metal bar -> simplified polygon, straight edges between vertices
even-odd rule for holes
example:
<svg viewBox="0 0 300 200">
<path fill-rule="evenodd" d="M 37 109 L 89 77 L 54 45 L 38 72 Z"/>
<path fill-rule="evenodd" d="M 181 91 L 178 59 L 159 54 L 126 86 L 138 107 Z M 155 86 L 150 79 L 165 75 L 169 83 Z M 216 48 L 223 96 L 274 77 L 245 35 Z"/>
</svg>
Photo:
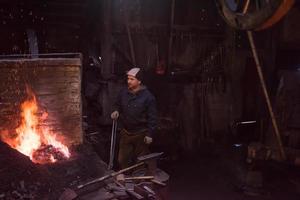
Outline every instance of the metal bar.
<svg viewBox="0 0 300 200">
<path fill-rule="evenodd" d="M 113 120 L 112 127 L 111 139 L 110 152 L 109 160 L 108 169 L 112 169 L 113 165 L 113 160 L 112 155 L 113 147 L 114 133 L 115 120 Z"/>
<path fill-rule="evenodd" d="M 238 124 L 252 124 L 257 122 L 255 121 L 243 121 L 241 122 L 236 123 Z"/>
<path fill-rule="evenodd" d="M 249 41 L 253 55 L 256 65 L 257 73 L 258 71 L 259 78 L 263 91 L 264 96 L 267 104 L 268 109 L 271 119 L 278 145 L 280 153 L 281 159 L 284 160 L 286 159 L 286 155 L 284 150 L 283 147 L 280 135 L 279 129 L 277 123 L 272 107 L 270 99 L 265 82 L 263 74 L 259 60 L 254 42 L 252 33 L 251 31 L 247 31 L 247 33 Z"/>
<path fill-rule="evenodd" d="M 135 67 L 136 65 L 136 57 L 135 53 L 134 46 L 132 38 L 131 27 L 129 21 L 129 9 L 127 5 L 126 8 L 124 9 L 126 9 L 124 18 L 124 22 L 125 26 L 128 39 L 130 53 L 131 59 L 131 64 L 132 62 Z"/>
<path fill-rule="evenodd" d="M 120 174 L 130 170 L 138 167 L 144 165 L 144 162 L 139 162 L 141 163 L 138 163 L 134 165 L 127 168 L 125 168 L 119 171 L 115 172 L 112 173 L 99 178 L 95 179 L 84 184 L 79 185 L 78 184 L 77 189 L 80 189 L 89 185 L 92 184 L 103 181 L 110 178 L 114 177 Z"/>
<path fill-rule="evenodd" d="M 247 1 L 243 8 L 243 13 L 244 15 L 247 11 L 250 3 L 250 0 L 247 0 Z"/>
<path fill-rule="evenodd" d="M 131 30 L 128 24 L 127 19 L 126 21 L 126 28 L 128 39 L 130 50 L 132 63 L 133 63 L 135 67 L 136 65 L 136 61 L 134 47 L 132 37 Z"/>
<path fill-rule="evenodd" d="M 150 179 L 154 179 L 154 176 L 141 176 L 137 177 L 127 177 L 123 179 L 125 180 L 139 180 Z"/>
<path fill-rule="evenodd" d="M 169 39 L 168 48 L 168 64 L 167 62 L 168 71 L 171 71 L 171 67 L 172 55 L 173 37 L 173 32 L 174 20 L 175 4 L 175 0 L 172 0 L 171 7 L 170 25 Z"/>
<path fill-rule="evenodd" d="M 113 167 L 114 159 L 115 151 L 116 137 L 117 125 L 117 121 L 115 120 L 113 120 L 112 128 L 111 143 L 110 154 L 110 158 L 109 162 L 108 169 L 112 169 Z"/>
<path fill-rule="evenodd" d="M 129 194 L 135 198 L 136 199 L 144 199 L 144 197 L 137 193 L 133 190 L 131 190 L 127 188 L 119 182 L 115 180 L 114 181 L 115 185 L 116 184 L 123 189 Z"/>
</svg>

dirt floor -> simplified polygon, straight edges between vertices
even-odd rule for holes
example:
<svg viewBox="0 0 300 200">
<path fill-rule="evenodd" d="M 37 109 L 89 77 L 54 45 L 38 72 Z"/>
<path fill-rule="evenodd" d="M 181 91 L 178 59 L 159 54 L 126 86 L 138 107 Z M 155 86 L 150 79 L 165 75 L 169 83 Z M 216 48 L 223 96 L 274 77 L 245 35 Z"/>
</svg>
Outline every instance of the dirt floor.
<svg viewBox="0 0 300 200">
<path fill-rule="evenodd" d="M 160 161 L 160 168 L 169 173 L 170 177 L 169 188 L 171 200 L 262 200 L 300 200 L 300 172 L 299 168 L 287 163 L 280 163 L 273 161 L 263 161 L 250 165 L 246 163 L 246 146 L 237 147 L 231 146 L 219 146 L 215 144 L 204 144 L 197 152 L 179 155 L 176 160 L 171 160 L 164 159 Z M 43 192 L 50 199 L 57 199 L 53 195 L 58 195 L 61 189 L 66 185 L 75 184 L 91 177 L 100 177 L 103 172 L 103 165 L 93 151 L 88 148 L 79 149 L 80 155 L 77 160 L 71 161 L 64 164 L 50 166 L 46 167 L 34 165 L 25 157 L 3 144 L 0 147 L 2 153 L 0 157 L 1 164 L 0 173 L 2 180 L 0 187 L 0 196 L 10 199 L 14 199 L 12 195 L 30 195 L 35 199 L 35 195 L 40 195 L 43 188 L 52 189 Z M 17 191 L 19 193 L 14 194 L 13 191 Z"/>
<path fill-rule="evenodd" d="M 191 156 L 182 155 L 178 161 L 169 163 L 164 166 L 167 172 L 171 175 L 170 184 L 170 194 L 172 200 L 238 200 L 264 200 L 268 199 L 273 200 L 300 200 L 300 172 L 299 168 L 285 164 L 270 161 L 259 163 L 254 167 L 248 166 L 244 159 L 244 151 L 242 148 L 226 147 L 220 147 L 217 149 L 211 146 L 205 146 Z M 254 170 L 262 174 L 262 179 L 253 175 Z M 256 182 L 256 186 L 247 185 L 247 181 L 250 176 L 251 183 Z M 252 167 L 252 171 L 248 170 Z"/>
</svg>

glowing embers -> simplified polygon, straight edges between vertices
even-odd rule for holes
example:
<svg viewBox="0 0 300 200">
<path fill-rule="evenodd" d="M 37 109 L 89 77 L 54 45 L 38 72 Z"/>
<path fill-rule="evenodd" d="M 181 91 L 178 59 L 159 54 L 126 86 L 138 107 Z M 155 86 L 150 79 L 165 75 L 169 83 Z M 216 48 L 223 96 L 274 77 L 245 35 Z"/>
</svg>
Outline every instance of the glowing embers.
<svg viewBox="0 0 300 200">
<path fill-rule="evenodd" d="M 22 103 L 20 108 L 21 110 L 20 123 L 18 127 L 12 132 L 7 130 L 1 131 L 0 134 L 1 140 L 20 152 L 29 157 L 33 162 L 43 164 L 48 163 L 52 163 L 57 161 L 66 159 L 70 157 L 70 153 L 68 147 L 63 144 L 63 139 L 60 134 L 53 133 L 50 129 L 50 127 L 40 126 L 40 122 L 42 122 L 46 120 L 48 116 L 47 112 L 43 112 L 39 116 L 39 109 L 37 101 L 35 96 L 32 90 L 27 87 L 27 99 Z"/>
</svg>

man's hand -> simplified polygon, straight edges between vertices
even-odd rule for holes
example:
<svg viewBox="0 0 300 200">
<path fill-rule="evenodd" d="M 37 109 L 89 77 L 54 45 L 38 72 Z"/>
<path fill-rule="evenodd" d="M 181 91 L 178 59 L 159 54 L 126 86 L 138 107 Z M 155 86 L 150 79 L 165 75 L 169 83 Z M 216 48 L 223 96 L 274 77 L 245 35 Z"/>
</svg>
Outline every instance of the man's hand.
<svg viewBox="0 0 300 200">
<path fill-rule="evenodd" d="M 116 120 L 117 120 L 119 116 L 119 112 L 117 111 L 115 111 L 111 113 L 111 119 Z"/>
<path fill-rule="evenodd" d="M 144 141 L 146 144 L 151 144 L 153 140 L 151 137 L 147 136 L 145 136 Z"/>
</svg>

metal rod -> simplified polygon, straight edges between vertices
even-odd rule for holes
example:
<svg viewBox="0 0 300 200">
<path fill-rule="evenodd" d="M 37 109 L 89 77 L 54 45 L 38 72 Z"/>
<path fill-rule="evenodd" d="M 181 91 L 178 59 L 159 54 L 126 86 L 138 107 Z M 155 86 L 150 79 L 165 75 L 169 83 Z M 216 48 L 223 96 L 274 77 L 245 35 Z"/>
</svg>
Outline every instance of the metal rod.
<svg viewBox="0 0 300 200">
<path fill-rule="evenodd" d="M 247 0 L 247 1 L 243 8 L 243 13 L 244 15 L 247 11 L 249 6 L 250 0 Z"/>
<path fill-rule="evenodd" d="M 110 156 L 108 167 L 108 169 L 112 169 L 113 167 L 114 160 L 115 150 L 116 137 L 117 127 L 117 120 L 113 120 L 112 128 L 111 141 Z"/>
<path fill-rule="evenodd" d="M 136 61 L 134 47 L 132 37 L 131 30 L 127 21 L 126 19 L 126 27 L 128 38 L 130 50 L 132 62 L 134 65 L 135 67 L 136 65 Z"/>
<path fill-rule="evenodd" d="M 131 64 L 132 62 L 135 67 L 136 65 L 136 59 L 134 47 L 133 40 L 132 41 L 131 27 L 129 23 L 129 11 L 128 6 L 124 9 L 126 9 L 124 17 L 124 21 L 127 35 L 128 39 L 130 53 L 131 59 Z"/>
<path fill-rule="evenodd" d="M 267 105 L 268 109 L 271 119 L 278 145 L 280 153 L 281 159 L 284 160 L 286 159 L 286 155 L 284 150 L 283 147 L 281 139 L 279 130 L 275 116 L 273 110 L 270 100 L 270 99 L 265 82 L 263 74 L 259 60 L 254 42 L 252 33 L 251 31 L 247 31 L 247 33 L 249 41 L 253 55 L 256 65 L 257 73 L 258 71 L 259 78 L 262 88 L 263 92 Z"/>
<path fill-rule="evenodd" d="M 172 54 L 173 38 L 173 30 L 174 22 L 175 6 L 175 0 L 172 0 L 171 4 L 171 8 L 170 25 L 169 41 L 168 46 L 168 61 L 167 65 L 168 67 L 168 71 L 171 71 L 171 67 L 170 67 L 172 60 Z"/>
<path fill-rule="evenodd" d="M 154 176 L 141 176 L 137 177 L 129 177 L 123 178 L 126 180 L 139 180 L 150 179 L 154 179 Z"/>
<path fill-rule="evenodd" d="M 236 123 L 238 124 L 252 124 L 257 122 L 255 121 L 243 121 L 241 122 Z"/>
<path fill-rule="evenodd" d="M 84 184 L 82 184 L 77 186 L 77 189 L 80 189 L 89 185 L 92 184 L 103 181 L 116 176 L 120 174 L 133 169 L 141 166 L 145 164 L 144 162 L 139 162 L 141 163 L 138 163 L 127 168 L 125 168 L 119 171 L 115 172 L 112 173 L 99 178 L 95 179 Z"/>
</svg>

